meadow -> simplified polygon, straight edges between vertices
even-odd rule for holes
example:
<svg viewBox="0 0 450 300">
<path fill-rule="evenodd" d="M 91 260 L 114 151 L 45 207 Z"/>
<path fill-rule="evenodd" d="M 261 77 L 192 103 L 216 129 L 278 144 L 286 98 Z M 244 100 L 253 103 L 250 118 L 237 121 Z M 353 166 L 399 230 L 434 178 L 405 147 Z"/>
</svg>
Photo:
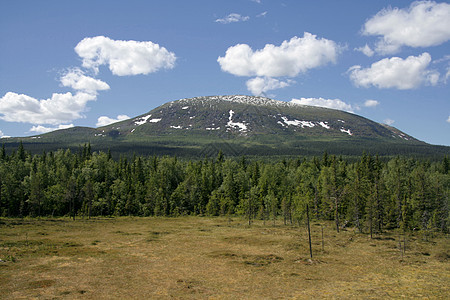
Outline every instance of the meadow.
<svg viewBox="0 0 450 300">
<path fill-rule="evenodd" d="M 86 219 L 52 218 L 0 219 L 0 299 L 61 299 L 72 298 L 95 299 L 194 299 L 263 299 L 362 298 L 367 299 L 408 298 L 446 299 L 450 294 L 450 241 L 447 234 L 416 232 L 404 236 L 393 230 L 371 237 L 351 228 L 337 232 L 330 221 L 311 222 L 313 258 L 310 257 L 306 226 L 283 225 L 281 219 L 275 223 L 257 220 L 250 227 L 244 218 L 212 217 L 180 217 L 176 218 L 154 217 L 119 217 Z"/>
</svg>

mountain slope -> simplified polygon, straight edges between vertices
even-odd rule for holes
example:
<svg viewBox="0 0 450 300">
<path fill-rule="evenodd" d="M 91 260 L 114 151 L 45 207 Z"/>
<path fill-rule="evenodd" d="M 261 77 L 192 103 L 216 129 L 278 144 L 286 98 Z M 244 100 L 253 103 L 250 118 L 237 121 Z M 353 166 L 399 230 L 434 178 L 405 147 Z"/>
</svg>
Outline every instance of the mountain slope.
<svg viewBox="0 0 450 300">
<path fill-rule="evenodd" d="M 388 127 L 379 124 L 359 116 L 341 111 L 309 106 L 305 106 L 261 97 L 241 96 L 213 96 L 209 97 L 200 97 L 169 102 L 141 116 L 100 128 L 103 131 L 124 136 L 133 135 L 154 135 L 156 131 L 160 134 L 170 134 L 184 132 L 188 134 L 196 133 L 203 134 L 210 134 L 214 136 L 228 136 L 253 137 L 258 135 L 285 134 L 297 136 L 346 137 L 350 136 L 370 138 L 383 138 L 409 140 L 416 140 L 410 136 Z"/>
<path fill-rule="evenodd" d="M 121 152 L 133 152 L 147 154 L 172 154 L 194 156 L 215 155 L 220 149 L 229 155 L 317 155 L 326 150 L 331 154 L 358 155 L 365 151 L 382 155 L 410 154 L 417 155 L 439 154 L 448 151 L 448 147 L 439 147 L 426 144 L 392 127 L 379 124 L 357 115 L 337 110 L 301 105 L 259 97 L 234 95 L 236 96 L 214 96 L 185 99 L 169 102 L 137 117 L 95 129 L 91 128 L 71 128 L 29 138 L 22 139 L 24 143 L 45 148 L 68 147 L 90 142 L 94 149 L 109 149 Z"/>
</svg>

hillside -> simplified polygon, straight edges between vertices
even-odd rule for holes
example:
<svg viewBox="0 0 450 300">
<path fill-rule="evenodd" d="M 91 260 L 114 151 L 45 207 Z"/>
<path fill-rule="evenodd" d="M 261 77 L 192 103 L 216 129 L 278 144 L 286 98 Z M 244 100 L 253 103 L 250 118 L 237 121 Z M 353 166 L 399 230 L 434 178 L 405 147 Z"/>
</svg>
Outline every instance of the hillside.
<svg viewBox="0 0 450 300">
<path fill-rule="evenodd" d="M 301 105 L 259 97 L 234 95 L 236 96 L 214 96 L 185 99 L 169 102 L 134 118 L 99 128 L 76 127 L 27 138 L 19 139 L 32 151 L 51 150 L 70 147 L 75 148 L 85 143 L 90 143 L 94 150 L 108 150 L 123 153 L 134 153 L 155 155 L 204 156 L 214 156 L 221 150 L 227 155 L 237 156 L 244 155 L 319 155 L 325 151 L 338 155 L 359 155 L 364 151 L 381 155 L 396 155 L 400 154 L 425 156 L 430 155 L 444 155 L 449 153 L 448 147 L 432 146 L 420 141 L 392 127 L 382 125 L 357 115 L 337 110 Z M 6 147 L 14 147 L 20 141 L 16 138 L 6 140 Z"/>
</svg>

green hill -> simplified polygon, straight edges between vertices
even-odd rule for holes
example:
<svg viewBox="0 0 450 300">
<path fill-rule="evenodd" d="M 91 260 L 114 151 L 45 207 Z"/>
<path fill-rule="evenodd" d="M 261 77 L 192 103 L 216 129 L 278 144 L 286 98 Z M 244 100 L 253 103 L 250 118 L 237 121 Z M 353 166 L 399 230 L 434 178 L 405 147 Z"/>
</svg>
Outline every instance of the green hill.
<svg viewBox="0 0 450 300">
<path fill-rule="evenodd" d="M 34 152 L 50 151 L 60 148 L 76 148 L 88 142 L 94 150 L 105 150 L 109 149 L 115 153 L 157 155 L 174 155 L 192 157 L 215 156 L 221 149 L 226 155 L 235 156 L 247 155 L 252 156 L 299 155 L 303 156 L 320 155 L 325 151 L 331 154 L 348 156 L 359 155 L 364 151 L 385 156 L 400 155 L 423 156 L 438 156 L 449 155 L 449 147 L 428 145 L 394 128 L 374 122 L 363 117 L 343 111 L 295 104 L 261 97 L 234 95 L 236 96 L 214 96 L 185 99 L 169 102 L 135 118 L 98 128 L 75 127 L 32 137 L 7 139 L 4 144 L 9 149 L 15 147 L 21 140 L 27 150 Z"/>
</svg>

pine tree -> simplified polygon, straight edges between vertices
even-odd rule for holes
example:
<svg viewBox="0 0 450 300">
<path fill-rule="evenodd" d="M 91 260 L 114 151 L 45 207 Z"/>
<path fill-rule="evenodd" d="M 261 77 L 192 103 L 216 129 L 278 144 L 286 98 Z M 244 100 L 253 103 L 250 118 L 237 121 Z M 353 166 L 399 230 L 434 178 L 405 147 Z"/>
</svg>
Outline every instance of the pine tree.
<svg viewBox="0 0 450 300">
<path fill-rule="evenodd" d="M 217 160 L 218 163 L 221 164 L 224 162 L 224 155 L 221 149 L 220 149 L 218 153 Z"/>
<path fill-rule="evenodd" d="M 29 201 L 33 208 L 33 209 L 38 217 L 42 216 L 42 205 L 44 194 L 44 188 L 43 184 L 42 173 L 36 170 L 36 171 L 33 170 L 30 175 L 30 192 Z"/>
<path fill-rule="evenodd" d="M 443 160 L 442 167 L 443 165 L 443 174 L 449 174 L 450 170 L 450 161 L 448 157 L 449 156 L 445 156 Z"/>
<path fill-rule="evenodd" d="M 6 152 L 4 143 L 3 142 L 2 147 L 0 151 L 0 160 L 5 160 L 6 158 Z"/>
<path fill-rule="evenodd" d="M 26 158 L 26 155 L 22 141 L 20 141 L 17 152 L 17 155 L 18 159 L 24 162 Z"/>
</svg>

